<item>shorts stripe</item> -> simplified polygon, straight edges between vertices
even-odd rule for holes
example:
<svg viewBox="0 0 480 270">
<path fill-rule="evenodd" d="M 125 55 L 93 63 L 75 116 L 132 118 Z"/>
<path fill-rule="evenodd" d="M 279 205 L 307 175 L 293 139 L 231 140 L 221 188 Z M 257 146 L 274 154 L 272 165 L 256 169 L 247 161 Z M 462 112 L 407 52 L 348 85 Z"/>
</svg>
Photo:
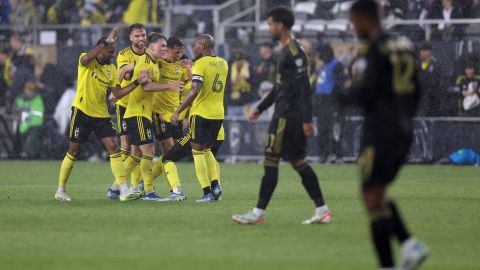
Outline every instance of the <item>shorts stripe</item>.
<svg viewBox="0 0 480 270">
<path fill-rule="evenodd" d="M 77 108 L 74 107 L 74 111 L 71 121 L 69 133 L 69 137 L 71 138 L 73 134 L 73 128 L 74 126 L 77 113 Z"/>
<path fill-rule="evenodd" d="M 142 141 L 144 140 L 143 127 L 143 122 L 141 117 L 137 117 L 137 122 L 139 134 L 140 140 Z"/>
<path fill-rule="evenodd" d="M 121 124 L 120 109 L 118 103 L 116 106 L 116 111 L 117 127 L 117 132 L 121 132 Z"/>
<path fill-rule="evenodd" d="M 190 134 L 185 135 L 179 142 L 182 146 L 183 146 L 190 141 L 190 138 L 191 140 Z"/>
<path fill-rule="evenodd" d="M 375 149 L 373 146 L 369 146 L 364 148 L 364 149 L 360 154 L 357 163 L 358 169 L 359 169 L 362 181 L 365 182 L 369 180 L 372 174 L 372 171 L 375 158 Z"/>
<path fill-rule="evenodd" d="M 274 149 L 274 153 L 279 153 L 281 152 L 283 137 L 286 125 L 286 118 L 279 118 L 279 120 L 276 134 L 275 139 Z"/>
<path fill-rule="evenodd" d="M 195 122 L 196 116 L 194 115 L 192 116 L 191 117 L 191 125 L 190 130 L 192 140 L 193 139 L 195 139 Z"/>
</svg>

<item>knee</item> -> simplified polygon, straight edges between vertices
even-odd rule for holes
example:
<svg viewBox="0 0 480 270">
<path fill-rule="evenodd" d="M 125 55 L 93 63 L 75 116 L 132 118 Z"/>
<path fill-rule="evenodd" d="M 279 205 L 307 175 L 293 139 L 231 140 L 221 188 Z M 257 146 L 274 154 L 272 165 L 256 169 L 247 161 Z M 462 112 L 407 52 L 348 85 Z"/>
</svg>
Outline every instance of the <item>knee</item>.
<svg viewBox="0 0 480 270">
<path fill-rule="evenodd" d="M 68 154 L 75 158 L 77 158 L 77 157 L 80 152 L 80 144 L 76 144 L 76 143 L 74 144 L 72 143 L 69 145 Z"/>
</svg>

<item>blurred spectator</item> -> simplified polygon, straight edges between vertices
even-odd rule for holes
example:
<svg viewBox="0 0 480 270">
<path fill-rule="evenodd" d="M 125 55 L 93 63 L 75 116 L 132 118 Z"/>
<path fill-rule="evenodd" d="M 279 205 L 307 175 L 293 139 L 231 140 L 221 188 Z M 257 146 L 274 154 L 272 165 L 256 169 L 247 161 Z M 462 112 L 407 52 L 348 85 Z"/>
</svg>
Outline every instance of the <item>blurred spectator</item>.
<svg viewBox="0 0 480 270">
<path fill-rule="evenodd" d="M 250 74 L 251 74 L 250 65 L 246 57 L 243 53 L 239 52 L 235 52 L 232 56 L 234 60 L 230 66 L 230 83 L 229 92 L 227 95 L 228 106 L 227 113 L 228 116 L 244 116 L 245 112 L 245 106 L 255 100 L 255 96 L 252 90 L 252 86 L 250 82 L 251 77 Z"/>
<path fill-rule="evenodd" d="M 316 62 L 321 66 L 316 73 L 315 102 L 317 121 L 319 153 L 320 162 L 331 162 L 339 158 L 339 130 L 334 139 L 334 125 L 338 114 L 334 94 L 342 88 L 345 80 L 343 64 L 335 56 L 333 50 L 329 44 L 320 44 L 317 50 Z"/>
<path fill-rule="evenodd" d="M 442 5 L 440 9 L 435 6 L 432 6 L 432 10 L 428 11 L 428 19 L 441 19 L 445 21 L 445 23 L 441 23 L 436 26 L 432 25 L 432 40 L 438 40 L 445 41 L 462 39 L 465 25 L 453 25 L 448 22 L 452 19 L 459 19 L 463 17 L 461 11 L 458 7 L 454 5 L 454 0 L 442 0 Z"/>
<path fill-rule="evenodd" d="M 72 104 L 74 100 L 76 92 L 76 82 L 69 82 L 68 88 L 64 92 L 55 108 L 55 113 L 54 111 L 53 117 L 58 127 L 57 132 L 60 135 L 67 135 L 67 128 L 68 128 L 71 116 L 71 110 Z"/>
<path fill-rule="evenodd" d="M 260 62 L 255 68 L 254 84 L 254 88 L 258 88 L 262 82 L 267 81 L 274 83 L 276 74 L 276 61 L 273 55 L 273 45 L 267 42 L 261 44 L 259 48 Z"/>
<path fill-rule="evenodd" d="M 50 24 L 61 24 L 76 23 L 80 23 L 80 18 L 79 11 L 81 7 L 81 1 L 71 0 L 56 0 L 55 4 L 49 7 L 47 13 L 47 22 Z"/>
<path fill-rule="evenodd" d="M 480 107 L 477 106 L 476 108 L 466 111 L 463 107 L 462 103 L 464 98 L 468 96 L 478 95 L 479 94 L 478 90 L 480 85 L 480 75 L 476 74 L 476 68 L 477 70 L 476 64 L 468 60 L 465 65 L 464 74 L 458 76 L 456 83 L 456 90 L 462 94 L 459 96 L 458 105 L 459 114 L 469 116 L 480 116 Z"/>
<path fill-rule="evenodd" d="M 17 133 L 19 136 L 21 148 L 21 157 L 34 158 L 38 158 L 42 150 L 42 126 L 44 122 L 44 106 L 42 98 L 36 92 L 36 86 L 34 80 L 28 80 L 25 84 L 23 94 L 15 99 L 15 106 L 14 111 L 18 117 L 18 126 Z"/>
<path fill-rule="evenodd" d="M 9 15 L 11 10 L 11 6 L 10 5 L 9 0 L 0 0 L 0 24 L 9 24 Z"/>
<path fill-rule="evenodd" d="M 35 4 L 33 0 L 25 0 L 21 1 L 17 0 L 10 0 L 11 10 L 9 16 L 9 20 L 10 24 L 22 30 L 26 27 L 30 26 L 33 24 L 37 24 L 40 22 L 40 18 L 37 13 L 37 9 Z"/>
<path fill-rule="evenodd" d="M 125 24 L 142 23 L 140 24 L 154 23 L 158 23 L 158 18 L 159 9 L 158 11 L 159 6 L 157 1 L 147 0 L 131 0 L 123 16 L 123 21 Z M 153 6 L 156 2 L 157 6 Z"/>
<path fill-rule="evenodd" d="M 445 89 L 443 88 L 441 83 L 442 73 L 440 66 L 432 53 L 432 46 L 428 43 L 423 43 L 420 48 L 420 60 L 418 68 L 419 80 L 422 90 L 422 97 L 418 114 L 422 116 L 438 116 L 440 105 L 443 102 Z"/>
<path fill-rule="evenodd" d="M 8 110 L 10 106 L 9 95 L 9 88 L 12 83 L 12 66 L 9 55 L 7 53 L 4 49 L 0 49 L 0 112 L 2 108 Z"/>
<path fill-rule="evenodd" d="M 40 77 L 40 83 L 37 84 L 41 89 L 42 96 L 44 101 L 46 105 L 45 114 L 50 117 L 54 112 L 54 105 L 57 104 L 64 91 L 68 86 L 69 82 L 71 85 L 71 77 L 65 74 L 65 71 L 61 70 L 58 65 L 52 64 L 47 64 L 44 68 L 42 73 Z"/>
<path fill-rule="evenodd" d="M 470 18 L 480 18 L 480 0 L 473 0 L 473 1 L 470 13 Z"/>
<path fill-rule="evenodd" d="M 10 90 L 11 98 L 13 99 L 20 95 L 21 89 L 23 89 L 25 82 L 33 78 L 34 78 L 34 66 L 33 51 L 29 48 L 25 46 L 20 36 L 15 34 L 10 37 L 10 42 L 11 52 L 10 56 L 13 67 L 13 81 Z"/>
</svg>

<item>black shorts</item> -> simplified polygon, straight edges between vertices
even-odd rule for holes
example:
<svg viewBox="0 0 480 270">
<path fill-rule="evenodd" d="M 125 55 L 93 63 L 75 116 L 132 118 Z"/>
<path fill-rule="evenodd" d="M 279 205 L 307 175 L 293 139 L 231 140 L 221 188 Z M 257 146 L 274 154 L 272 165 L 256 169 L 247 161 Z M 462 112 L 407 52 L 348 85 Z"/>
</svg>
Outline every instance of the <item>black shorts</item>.
<svg viewBox="0 0 480 270">
<path fill-rule="evenodd" d="M 142 117 L 128 117 L 130 118 L 125 118 L 127 125 L 128 134 L 130 138 L 130 144 L 136 146 L 153 143 L 153 127 L 151 122 L 148 118 Z"/>
<path fill-rule="evenodd" d="M 70 125 L 69 136 L 70 141 L 76 143 L 82 143 L 88 141 L 90 134 L 93 132 L 98 139 L 102 139 L 108 137 L 115 137 L 115 128 L 113 123 L 110 118 L 98 118 L 89 116 L 84 113 L 76 107 L 72 107 L 71 121 Z"/>
<path fill-rule="evenodd" d="M 127 124 L 124 118 L 124 113 L 125 115 L 126 108 L 120 105 L 116 104 L 116 125 L 117 135 L 122 136 L 124 135 L 128 135 L 127 130 Z"/>
<path fill-rule="evenodd" d="M 223 123 L 223 120 L 219 120 L 207 119 L 197 115 L 191 115 L 189 119 L 189 132 L 191 139 L 194 143 L 205 145 L 213 145 L 217 141 L 217 137 L 221 127 Z"/>
<path fill-rule="evenodd" d="M 181 139 L 183 136 L 183 129 L 181 123 L 177 125 L 173 125 L 172 123 L 161 120 L 161 118 L 159 114 L 155 113 L 153 115 L 152 113 L 153 124 L 155 128 L 155 132 L 156 138 L 160 141 L 167 139 L 171 137 L 175 140 Z"/>
<path fill-rule="evenodd" d="M 288 118 L 284 118 L 274 118 L 271 120 L 267 136 L 267 143 L 265 149 L 265 156 L 270 157 L 281 158 L 288 161 L 301 160 L 305 159 L 306 156 L 307 140 L 303 130 L 303 121 L 300 119 Z"/>
<path fill-rule="evenodd" d="M 187 134 L 179 140 L 174 145 L 167 153 L 163 155 L 163 162 L 170 161 L 176 162 L 184 158 L 192 155 L 192 149 L 190 143 L 191 139 L 190 134 Z M 216 141 L 212 147 L 211 150 L 215 157 L 224 140 L 220 140 L 222 141 Z"/>
<path fill-rule="evenodd" d="M 407 139 L 380 145 L 378 144 L 364 144 L 361 149 L 357 163 L 360 173 L 363 187 L 366 188 L 382 185 L 386 185 L 392 182 L 401 167 L 404 163 L 409 151 L 410 143 L 408 139 Z"/>
</svg>

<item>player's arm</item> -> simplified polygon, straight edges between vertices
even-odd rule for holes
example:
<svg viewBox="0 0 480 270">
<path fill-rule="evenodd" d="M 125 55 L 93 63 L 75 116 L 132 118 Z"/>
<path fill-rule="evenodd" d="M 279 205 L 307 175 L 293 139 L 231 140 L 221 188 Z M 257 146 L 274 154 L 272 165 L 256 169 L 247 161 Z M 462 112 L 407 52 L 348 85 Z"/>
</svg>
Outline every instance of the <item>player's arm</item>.
<svg viewBox="0 0 480 270">
<path fill-rule="evenodd" d="M 94 60 L 97 56 L 99 52 L 107 46 L 115 43 L 118 37 L 119 29 L 118 27 L 114 27 L 108 36 L 105 42 L 106 43 L 101 43 L 96 46 L 92 49 L 80 59 L 80 63 L 84 66 L 88 65 L 90 61 Z"/>
<path fill-rule="evenodd" d="M 155 92 L 172 90 L 178 93 L 184 89 L 184 82 L 178 81 L 175 82 L 160 84 L 159 83 L 149 82 L 144 85 L 142 85 L 142 90 L 145 92 Z"/>
<path fill-rule="evenodd" d="M 248 118 L 250 122 L 256 122 L 260 116 L 262 112 L 266 110 L 275 102 L 276 96 L 276 88 L 274 88 L 261 102 L 258 106 L 249 113 Z"/>
<path fill-rule="evenodd" d="M 137 86 L 142 85 L 146 83 L 150 80 L 151 76 L 151 71 L 147 70 L 142 70 L 144 71 L 141 71 L 137 79 L 132 82 L 128 85 L 122 88 L 118 84 L 114 87 L 112 88 L 112 92 L 116 99 L 119 99 L 127 95 L 137 87 Z"/>
<path fill-rule="evenodd" d="M 176 111 L 171 118 L 171 123 L 176 125 L 178 122 L 178 118 L 181 112 L 185 110 L 186 108 L 190 107 L 192 103 L 198 95 L 199 92 L 202 87 L 202 81 L 196 80 L 192 81 L 192 86 L 189 92 L 186 96 L 184 101 L 179 106 Z"/>
<path fill-rule="evenodd" d="M 186 74 L 188 78 L 188 81 L 191 81 L 192 79 L 192 68 L 193 62 L 187 59 L 184 59 L 180 61 L 180 65 L 186 69 Z"/>
<path fill-rule="evenodd" d="M 125 80 L 129 80 L 132 78 L 133 72 L 135 66 L 135 62 L 131 62 L 133 63 L 125 64 L 119 68 L 118 73 L 118 79 L 120 82 L 125 79 Z"/>
</svg>

